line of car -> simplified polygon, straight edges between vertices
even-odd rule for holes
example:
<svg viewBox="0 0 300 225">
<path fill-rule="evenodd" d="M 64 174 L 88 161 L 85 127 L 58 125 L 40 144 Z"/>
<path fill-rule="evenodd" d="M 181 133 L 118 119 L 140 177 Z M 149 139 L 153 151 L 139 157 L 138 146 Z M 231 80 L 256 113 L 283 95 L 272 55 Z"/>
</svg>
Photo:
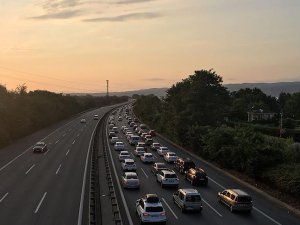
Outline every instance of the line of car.
<svg viewBox="0 0 300 225">
<path fill-rule="evenodd" d="M 126 137 L 129 144 L 135 147 L 133 155 L 140 158 L 143 163 L 152 163 L 151 170 L 156 177 L 156 180 L 162 188 L 170 186 L 179 189 L 173 195 L 173 202 L 180 208 L 182 212 L 193 211 L 201 212 L 203 206 L 201 194 L 195 188 L 179 188 L 179 179 L 175 171 L 176 170 L 181 174 L 183 174 L 185 179 L 193 185 L 208 185 L 208 177 L 204 169 L 197 167 L 191 159 L 178 157 L 175 152 L 170 151 L 166 146 L 161 146 L 159 142 L 154 142 L 153 137 L 155 137 L 155 131 L 147 132 L 144 124 L 137 125 L 138 119 L 132 119 L 129 115 L 131 109 L 127 106 L 119 110 L 118 121 L 123 121 L 122 111 L 125 110 L 125 117 L 130 127 L 122 126 L 121 130 Z M 136 172 L 137 167 L 129 152 L 125 150 L 125 146 L 123 142 L 119 141 L 116 134 L 119 129 L 116 125 L 114 115 L 109 120 L 109 127 L 111 130 L 109 133 L 110 143 L 114 145 L 114 149 L 119 152 L 119 158 L 124 172 L 121 178 L 121 181 L 124 188 L 139 188 L 141 185 Z M 166 223 L 166 214 L 158 196 L 155 194 L 147 194 L 136 201 L 136 211 L 142 224 L 146 222 L 159 222 Z M 228 206 L 232 212 L 238 210 L 249 211 L 253 208 L 252 198 L 245 192 L 239 189 L 227 189 L 217 194 L 218 201 Z M 155 158 L 153 154 L 149 152 L 148 148 L 160 155 L 167 163 L 156 162 Z M 174 170 L 169 168 L 165 164 L 174 163 Z"/>
</svg>

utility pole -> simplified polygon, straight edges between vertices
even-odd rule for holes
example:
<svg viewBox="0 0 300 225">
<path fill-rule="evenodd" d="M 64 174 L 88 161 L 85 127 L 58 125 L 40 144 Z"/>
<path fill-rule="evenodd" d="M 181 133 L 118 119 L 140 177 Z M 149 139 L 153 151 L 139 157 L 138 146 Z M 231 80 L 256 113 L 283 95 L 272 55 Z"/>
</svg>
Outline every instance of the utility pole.
<svg viewBox="0 0 300 225">
<path fill-rule="evenodd" d="M 283 129 L 283 110 L 281 110 L 280 117 L 280 139 L 282 137 Z"/>
<path fill-rule="evenodd" d="M 107 84 L 107 99 L 109 95 L 109 80 L 106 80 Z"/>
</svg>

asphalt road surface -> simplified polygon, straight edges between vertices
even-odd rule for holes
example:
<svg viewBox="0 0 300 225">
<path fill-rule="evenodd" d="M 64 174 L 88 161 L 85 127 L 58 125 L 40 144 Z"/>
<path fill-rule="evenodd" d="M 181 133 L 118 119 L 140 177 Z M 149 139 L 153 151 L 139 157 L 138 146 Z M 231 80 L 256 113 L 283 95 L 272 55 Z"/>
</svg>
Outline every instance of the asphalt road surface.
<svg viewBox="0 0 300 225">
<path fill-rule="evenodd" d="M 185 152 L 181 150 L 161 139 L 156 137 L 154 141 L 168 147 L 170 151 L 176 152 L 179 157 L 189 157 L 199 166 L 205 169 L 209 177 L 208 187 L 199 186 L 195 187 L 185 180 L 183 175 L 180 174 L 175 170 L 180 180 L 179 188 L 195 188 L 201 193 L 203 200 L 203 209 L 201 213 L 189 213 L 183 214 L 180 210 L 178 206 L 173 203 L 172 196 L 176 189 L 170 188 L 161 188 L 150 168 L 151 164 L 143 164 L 140 159 L 132 154 L 132 158 L 136 161 L 137 167 L 137 172 L 141 183 L 140 190 L 131 190 L 119 188 L 121 190 L 119 202 L 124 206 L 123 215 L 127 215 L 128 219 L 123 220 L 124 224 L 139 224 L 139 220 L 135 212 L 135 201 L 148 193 L 156 193 L 161 199 L 167 214 L 167 224 L 178 225 L 189 225 L 198 224 L 215 225 L 220 224 L 225 225 L 242 225 L 246 224 L 273 225 L 300 225 L 300 218 L 289 214 L 287 210 L 276 205 L 261 195 L 236 182 L 212 168 L 204 162 L 192 157 Z M 231 213 L 229 209 L 217 201 L 217 192 L 224 190 L 226 188 L 239 188 L 245 190 L 253 197 L 254 207 L 251 213 Z M 119 183 L 122 173 L 121 164 L 117 158 L 118 154 L 113 148 L 113 146 L 109 146 L 116 173 L 117 181 Z M 118 134 L 119 140 L 125 143 L 125 148 L 129 153 L 133 153 L 134 148 L 129 145 L 124 134 L 120 131 Z M 164 159 L 152 150 L 147 150 L 155 155 L 155 162 L 165 162 Z M 123 121 L 117 123 L 119 130 L 123 124 L 129 127 L 123 113 Z M 173 168 L 173 164 L 168 164 L 168 168 Z M 109 132 L 108 127 L 106 132 Z M 125 198 L 122 200 L 122 195 Z"/>
<path fill-rule="evenodd" d="M 85 225 L 88 217 L 84 215 L 83 188 L 85 173 L 88 173 L 88 156 L 89 147 L 93 133 L 99 120 L 94 120 L 93 115 L 98 114 L 100 119 L 112 107 L 104 107 L 99 109 L 84 113 L 75 118 L 60 123 L 52 127 L 42 130 L 23 139 L 14 144 L 0 150 L 0 225 L 7 225 L 80 225 L 82 217 Z M 48 145 L 48 151 L 44 153 L 32 153 L 32 147 L 36 142 L 42 140 Z M 79 123 L 82 118 L 86 118 L 86 123 Z"/>
</svg>

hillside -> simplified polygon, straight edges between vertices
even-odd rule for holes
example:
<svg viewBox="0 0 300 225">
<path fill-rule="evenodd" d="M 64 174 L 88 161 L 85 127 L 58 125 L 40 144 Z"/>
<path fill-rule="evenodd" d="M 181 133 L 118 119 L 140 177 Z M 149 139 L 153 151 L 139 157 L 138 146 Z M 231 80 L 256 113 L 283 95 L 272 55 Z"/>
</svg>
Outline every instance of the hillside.
<svg viewBox="0 0 300 225">
<path fill-rule="evenodd" d="M 225 84 L 224 86 L 228 88 L 229 91 L 236 91 L 240 89 L 247 88 L 258 88 L 268 95 L 278 97 L 281 92 L 292 93 L 296 92 L 300 92 L 300 82 L 280 82 L 276 83 L 252 83 L 230 84 Z M 114 96 L 132 96 L 133 94 L 146 95 L 153 94 L 159 97 L 165 96 L 166 92 L 168 88 L 151 88 L 149 89 L 145 89 L 129 91 L 121 92 L 110 92 L 109 95 Z M 104 96 L 107 94 L 105 93 L 90 93 L 90 95 L 97 96 Z M 70 95 L 85 95 L 87 94 L 79 93 L 73 93 Z"/>
</svg>

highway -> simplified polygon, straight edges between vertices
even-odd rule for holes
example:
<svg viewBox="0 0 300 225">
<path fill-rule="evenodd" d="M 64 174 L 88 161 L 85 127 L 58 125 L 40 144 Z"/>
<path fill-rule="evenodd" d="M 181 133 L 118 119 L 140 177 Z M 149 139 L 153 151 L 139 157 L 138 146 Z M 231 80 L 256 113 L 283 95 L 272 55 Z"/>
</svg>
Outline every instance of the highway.
<svg viewBox="0 0 300 225">
<path fill-rule="evenodd" d="M 89 159 L 88 154 L 90 147 L 92 136 L 97 124 L 100 120 L 93 120 L 94 114 L 98 114 L 100 119 L 112 107 L 104 107 L 99 109 L 87 112 L 71 119 L 37 132 L 7 147 L 0 150 L 0 225 L 76 225 L 87 224 L 88 220 L 88 215 L 84 209 L 88 208 L 84 199 L 86 192 L 83 188 L 88 176 L 85 176 L 89 169 Z M 48 145 L 49 150 L 44 153 L 32 153 L 32 147 L 36 142 L 42 140 Z M 79 123 L 82 118 L 86 119 L 87 123 Z"/>
<path fill-rule="evenodd" d="M 154 138 L 154 141 L 168 147 L 170 151 L 176 152 L 179 157 L 189 157 L 199 166 L 205 169 L 209 177 L 208 187 L 199 186 L 194 187 L 184 179 L 184 177 L 175 170 L 180 180 L 179 188 L 195 188 L 201 193 L 203 202 L 203 209 L 200 214 L 194 213 L 189 213 L 183 214 L 177 206 L 173 203 L 172 194 L 177 189 L 169 188 L 162 189 L 156 181 L 154 174 L 151 171 L 151 165 L 142 163 L 139 158 L 132 155 L 134 148 L 129 145 L 124 134 L 120 131 L 118 134 L 119 140 L 125 143 L 125 150 L 128 150 L 131 154 L 137 165 L 137 171 L 141 184 L 140 189 L 134 190 L 123 189 L 119 184 L 122 173 L 121 164 L 118 159 L 118 153 L 108 144 L 111 155 L 112 167 L 115 167 L 115 187 L 119 187 L 120 192 L 119 197 L 119 203 L 123 203 L 123 210 L 122 215 L 129 218 L 123 220 L 124 224 L 139 224 L 139 220 L 135 211 L 135 201 L 148 193 L 156 193 L 160 197 L 167 214 L 167 224 L 178 225 L 209 224 L 214 225 L 218 224 L 229 225 L 259 224 L 260 225 L 300 225 L 300 219 L 293 215 L 289 214 L 287 210 L 276 205 L 260 194 L 234 181 L 229 177 L 211 167 L 198 158 L 194 158 L 186 152 L 177 148 L 170 143 L 163 140 L 157 137 Z M 239 188 L 244 190 L 253 197 L 254 207 L 251 213 L 231 213 L 229 209 L 217 201 L 217 192 L 224 190 L 226 188 Z M 147 150 L 155 155 L 155 162 L 165 162 L 163 158 L 159 156 L 155 151 Z M 116 121 L 119 130 L 123 124 L 129 127 L 123 113 L 123 120 L 120 122 Z M 169 168 L 173 169 L 173 164 L 168 164 Z M 106 133 L 110 132 L 107 126 Z"/>
</svg>

